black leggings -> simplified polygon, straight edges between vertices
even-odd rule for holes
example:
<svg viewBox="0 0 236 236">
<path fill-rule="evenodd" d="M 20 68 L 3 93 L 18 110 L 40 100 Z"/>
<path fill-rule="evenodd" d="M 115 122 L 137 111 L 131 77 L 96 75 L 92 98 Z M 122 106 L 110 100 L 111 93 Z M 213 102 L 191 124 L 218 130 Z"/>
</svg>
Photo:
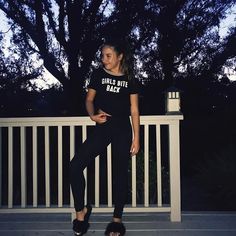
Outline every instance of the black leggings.
<svg viewBox="0 0 236 236">
<path fill-rule="evenodd" d="M 113 194 L 114 210 L 113 217 L 120 218 L 122 217 L 123 209 L 126 201 L 128 185 L 128 164 L 130 156 L 130 149 L 132 141 L 132 131 L 130 122 L 129 117 L 115 118 L 113 117 L 108 119 L 108 121 L 102 124 L 96 124 L 93 132 L 81 146 L 78 151 L 75 155 L 71 162 L 70 171 L 70 176 L 72 191 L 74 199 L 75 208 L 76 212 L 81 211 L 84 207 L 84 201 L 85 181 L 83 171 L 95 158 L 98 155 L 111 143 L 112 147 L 112 154 L 113 176 Z"/>
</svg>

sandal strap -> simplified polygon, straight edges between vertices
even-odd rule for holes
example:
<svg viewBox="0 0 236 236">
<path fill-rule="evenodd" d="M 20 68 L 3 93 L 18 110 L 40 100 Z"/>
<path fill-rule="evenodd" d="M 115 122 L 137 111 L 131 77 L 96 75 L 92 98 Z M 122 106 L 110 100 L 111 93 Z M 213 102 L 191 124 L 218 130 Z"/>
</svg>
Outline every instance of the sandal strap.
<svg viewBox="0 0 236 236">
<path fill-rule="evenodd" d="M 86 205 L 87 211 L 84 217 L 84 221 L 88 222 L 92 211 L 92 206 L 90 205 Z"/>
</svg>

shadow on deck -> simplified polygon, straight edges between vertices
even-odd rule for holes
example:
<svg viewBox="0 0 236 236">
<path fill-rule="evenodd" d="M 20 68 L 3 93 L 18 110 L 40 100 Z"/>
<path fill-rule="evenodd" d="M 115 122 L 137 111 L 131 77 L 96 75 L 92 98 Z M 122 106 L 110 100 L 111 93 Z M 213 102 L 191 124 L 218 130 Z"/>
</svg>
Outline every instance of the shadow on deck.
<svg viewBox="0 0 236 236">
<path fill-rule="evenodd" d="M 127 229 L 127 236 L 139 235 L 156 236 L 226 236 L 236 236 L 236 212 L 182 212 L 182 222 L 170 222 L 169 214 L 163 213 L 149 213 L 145 214 L 143 213 L 137 214 L 125 213 L 123 220 Z M 22 214 L 17 214 L 8 213 L 4 214 L 0 214 L 0 236 L 53 236 L 57 235 L 66 236 L 73 235 L 71 228 L 71 214 L 57 214 L 53 213 L 47 214 L 43 214 L 39 213 L 35 214 L 28 213 Z M 99 236 L 104 235 L 104 230 L 107 224 L 111 219 L 111 214 L 106 214 L 96 213 L 91 216 L 91 226 L 86 236 Z"/>
</svg>

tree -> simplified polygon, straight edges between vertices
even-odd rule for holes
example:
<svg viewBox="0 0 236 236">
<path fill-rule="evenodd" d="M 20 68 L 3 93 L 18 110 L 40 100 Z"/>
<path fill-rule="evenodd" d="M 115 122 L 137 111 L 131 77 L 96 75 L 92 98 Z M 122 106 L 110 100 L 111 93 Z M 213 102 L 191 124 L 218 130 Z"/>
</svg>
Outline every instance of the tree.
<svg viewBox="0 0 236 236">
<path fill-rule="evenodd" d="M 15 49 L 13 48 L 8 52 L 8 56 L 4 51 L 4 47 L 0 47 L 0 92 L 0 112 L 1 116 L 6 116 L 14 114 L 15 116 L 19 115 L 23 115 L 31 110 L 32 106 L 30 106 L 33 95 L 37 94 L 36 89 L 34 82 L 35 79 L 40 76 L 41 72 L 41 68 L 39 66 L 38 68 L 34 66 L 34 60 L 30 58 L 23 48 L 21 48 L 21 43 L 18 46 L 18 54 L 15 53 Z M 0 37 L 0 43 L 3 44 L 3 37 Z"/>
<path fill-rule="evenodd" d="M 218 30 L 221 20 L 225 18 L 228 11 L 235 1 L 211 0 L 207 1 L 203 0 L 175 0 L 171 1 L 165 0 L 153 0 L 146 8 L 146 20 L 141 23 L 139 27 L 141 37 L 145 43 L 141 45 L 141 56 L 145 66 L 145 69 L 150 77 L 154 77 L 161 79 L 169 80 L 169 83 L 173 83 L 173 79 L 182 76 L 192 76 L 196 77 L 212 68 L 210 73 L 217 73 L 225 63 L 226 59 L 236 55 L 235 50 L 236 43 L 234 29 L 232 29 L 230 34 L 224 39 L 220 39 Z M 145 29 L 153 29 L 148 31 Z M 216 62 L 219 65 L 216 67 Z M 232 48 L 234 44 L 234 50 Z"/>
<path fill-rule="evenodd" d="M 213 106 L 212 92 L 216 86 L 220 83 L 219 74 L 225 74 L 222 70 L 228 59 L 236 58 L 236 42 L 233 27 L 223 39 L 219 35 L 219 24 L 226 16 L 230 8 L 235 5 L 234 1 L 223 1 L 219 0 L 215 1 L 175 0 L 176 1 L 160 0 L 153 0 L 146 6 L 142 21 L 139 22 L 137 31 L 141 42 L 139 48 L 139 59 L 142 65 L 142 72 L 146 74 L 146 81 L 144 78 L 143 99 L 142 104 L 145 104 L 145 114 L 150 114 L 152 109 L 156 113 L 164 112 L 162 92 L 168 87 L 174 85 L 184 91 L 183 102 L 183 110 L 184 114 L 209 114 L 209 112 L 214 111 Z M 214 94 L 216 99 L 223 99 L 221 105 L 227 102 L 218 89 L 218 94 Z M 190 110 L 197 107 L 200 109 L 200 113 L 196 110 L 194 111 Z M 154 107 L 152 101 L 156 101 Z"/>
<path fill-rule="evenodd" d="M 134 5 L 135 1 L 112 1 L 95 0 L 89 1 L 57 0 L 50 0 L 34 1 L 26 0 L 8 1 L 0 0 L 0 9 L 5 13 L 13 27 L 13 32 L 15 40 L 21 43 L 26 49 L 35 53 L 43 60 L 43 65 L 62 85 L 69 98 L 68 102 L 71 106 L 74 113 L 78 114 L 78 110 L 82 112 L 82 105 L 84 90 L 84 81 L 89 71 L 92 62 L 99 46 L 102 42 L 103 37 L 120 27 L 125 22 L 125 26 L 121 34 L 124 36 L 129 34 L 132 28 L 132 25 L 135 19 L 132 14 L 128 14 L 130 6 Z"/>
<path fill-rule="evenodd" d="M 34 53 L 42 60 L 45 67 L 61 84 L 68 100 L 64 102 L 71 106 L 71 114 L 82 114 L 83 108 L 84 82 L 87 77 L 99 46 L 102 42 L 102 38 L 118 32 L 120 37 L 128 38 L 134 49 L 135 55 L 137 76 L 145 82 L 159 80 L 158 86 L 162 89 L 175 82 L 181 77 L 188 78 L 203 78 L 212 79 L 221 69 L 228 59 L 235 57 L 235 29 L 231 29 L 231 33 L 222 40 L 219 36 L 218 29 L 221 20 L 225 17 L 228 10 L 234 4 L 234 0 L 148 0 L 125 0 L 121 1 L 115 0 L 85 0 L 44 0 L 40 1 L 20 0 L 0 1 L 0 8 L 7 16 L 13 32 L 13 43 L 17 46 L 16 50 L 23 48 L 28 55 Z"/>
</svg>

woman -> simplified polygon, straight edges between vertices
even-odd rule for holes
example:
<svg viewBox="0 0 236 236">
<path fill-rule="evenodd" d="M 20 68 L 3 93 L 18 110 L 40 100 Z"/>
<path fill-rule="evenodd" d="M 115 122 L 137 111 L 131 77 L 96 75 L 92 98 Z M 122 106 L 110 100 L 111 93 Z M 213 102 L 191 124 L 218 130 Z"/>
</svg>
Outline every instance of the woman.
<svg viewBox="0 0 236 236">
<path fill-rule="evenodd" d="M 125 235 L 125 228 L 122 222 L 122 216 L 127 194 L 128 165 L 129 157 L 138 153 L 139 149 L 139 130 L 140 122 L 138 104 L 138 87 L 132 75 L 132 71 L 129 54 L 120 42 L 111 41 L 104 43 L 101 49 L 101 60 L 103 67 L 96 70 L 92 74 L 86 98 L 86 107 L 88 114 L 92 120 L 96 122 L 93 134 L 84 142 L 71 162 L 71 185 L 75 204 L 76 218 L 73 222 L 73 228 L 75 235 L 82 235 L 86 233 L 89 227 L 89 219 L 92 209 L 90 205 L 84 206 L 84 195 L 85 183 L 83 171 L 96 156 L 99 155 L 111 142 L 112 148 L 113 180 L 114 199 L 114 209 L 112 222 L 106 227 L 105 235 Z M 132 125 L 131 127 L 129 116 L 131 115 Z"/>
</svg>

